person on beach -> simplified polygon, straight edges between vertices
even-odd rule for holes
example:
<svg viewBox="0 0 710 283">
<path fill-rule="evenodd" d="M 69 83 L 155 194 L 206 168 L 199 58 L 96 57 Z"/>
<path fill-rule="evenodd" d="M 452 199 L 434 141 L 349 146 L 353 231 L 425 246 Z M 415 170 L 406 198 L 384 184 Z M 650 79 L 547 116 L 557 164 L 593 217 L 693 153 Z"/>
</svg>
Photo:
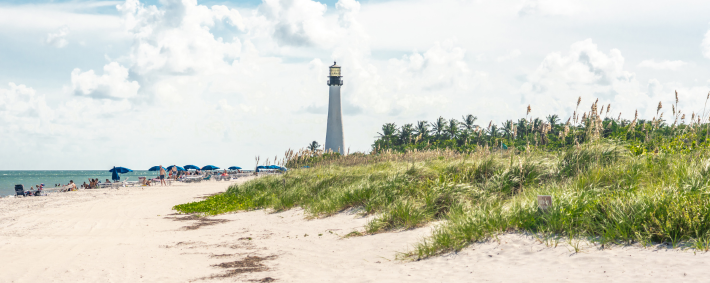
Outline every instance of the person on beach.
<svg viewBox="0 0 710 283">
<path fill-rule="evenodd" d="M 105 183 L 110 183 L 112 182 L 108 179 L 107 178 Z"/>
<path fill-rule="evenodd" d="M 176 179 L 177 179 L 177 175 L 178 169 L 177 171 L 177 166 L 173 166 L 171 170 L 171 175 Z"/>
<path fill-rule="evenodd" d="M 77 188 L 74 182 L 72 181 L 74 180 L 70 180 L 69 184 L 67 185 L 68 187 L 67 191 L 76 191 L 77 189 Z"/>
<path fill-rule="evenodd" d="M 162 166 L 161 164 L 160 166 L 159 177 L 161 184 L 162 185 L 160 186 L 167 185 L 166 181 L 165 180 L 164 181 L 166 172 L 165 170 Z"/>
</svg>

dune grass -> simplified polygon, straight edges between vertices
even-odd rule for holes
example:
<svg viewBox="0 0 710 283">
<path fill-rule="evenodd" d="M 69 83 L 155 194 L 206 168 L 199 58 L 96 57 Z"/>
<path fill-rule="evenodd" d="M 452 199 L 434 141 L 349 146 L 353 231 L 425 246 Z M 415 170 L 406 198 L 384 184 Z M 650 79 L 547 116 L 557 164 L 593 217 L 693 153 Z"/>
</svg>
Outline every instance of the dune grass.
<svg viewBox="0 0 710 283">
<path fill-rule="evenodd" d="M 445 220 L 433 230 L 432 235 L 419 243 L 405 256 L 413 258 L 424 258 L 447 252 L 460 250 L 473 242 L 482 241 L 506 232 L 523 232 L 572 238 L 582 238 L 602 244 L 668 243 L 674 246 L 681 245 L 707 251 L 710 245 L 710 154 L 704 149 L 688 152 L 634 156 L 623 145 L 607 142 L 599 142 L 554 152 L 532 151 L 521 153 L 498 153 L 483 151 L 470 154 L 462 154 L 446 151 L 391 153 L 369 156 L 344 156 L 338 161 L 307 169 L 291 170 L 282 175 L 256 179 L 228 189 L 226 193 L 210 197 L 202 201 L 178 205 L 173 208 L 182 213 L 213 215 L 235 211 L 270 208 L 279 211 L 301 206 L 312 217 L 325 217 L 353 207 L 361 208 L 363 213 L 376 215 L 365 227 L 367 234 L 419 227 L 434 220 Z M 553 205 L 544 212 L 537 208 L 537 195 L 553 195 Z"/>
</svg>

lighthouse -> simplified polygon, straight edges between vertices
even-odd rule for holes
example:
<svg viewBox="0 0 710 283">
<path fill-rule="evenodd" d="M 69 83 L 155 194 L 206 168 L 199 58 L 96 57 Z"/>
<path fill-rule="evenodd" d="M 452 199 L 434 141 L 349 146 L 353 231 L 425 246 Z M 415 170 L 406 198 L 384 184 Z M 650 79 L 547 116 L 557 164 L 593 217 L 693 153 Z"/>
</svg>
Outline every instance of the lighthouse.
<svg viewBox="0 0 710 283">
<path fill-rule="evenodd" d="M 329 67 L 329 79 L 327 83 L 329 87 L 329 101 L 327 127 L 325 150 L 328 151 L 328 150 L 342 154 L 344 153 L 344 140 L 342 118 L 340 89 L 343 83 L 341 72 L 341 67 L 335 63 Z"/>
</svg>

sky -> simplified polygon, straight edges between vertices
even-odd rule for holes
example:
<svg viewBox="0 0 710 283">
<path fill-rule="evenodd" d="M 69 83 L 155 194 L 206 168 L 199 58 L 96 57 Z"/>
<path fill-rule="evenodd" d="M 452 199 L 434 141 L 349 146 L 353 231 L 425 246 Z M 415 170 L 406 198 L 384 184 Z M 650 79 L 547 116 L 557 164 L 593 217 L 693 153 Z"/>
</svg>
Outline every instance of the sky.
<svg viewBox="0 0 710 283">
<path fill-rule="evenodd" d="M 575 110 L 577 99 L 582 98 L 580 109 L 586 111 L 594 101 L 611 106 L 609 116 L 633 119 L 636 110 L 640 118 L 652 119 L 661 101 L 667 119 L 677 90 L 682 113 L 703 113 L 710 86 L 710 1 L 616 1 L 540 0 L 492 1 L 443 0 L 434 1 L 276 0 L 216 1 L 170 0 L 82 1 L 0 1 L 0 170 L 100 169 L 121 166 L 141 170 L 156 165 L 185 164 L 254 167 L 256 155 L 263 161 L 281 159 L 286 150 L 303 148 L 313 141 L 325 144 L 328 95 L 327 70 L 334 60 L 343 68 L 342 96 L 345 145 L 352 152 L 369 150 L 383 123 L 404 124 L 474 114 L 482 126 L 525 117 L 528 104 L 533 118 L 557 113 L 564 122 Z"/>
</svg>

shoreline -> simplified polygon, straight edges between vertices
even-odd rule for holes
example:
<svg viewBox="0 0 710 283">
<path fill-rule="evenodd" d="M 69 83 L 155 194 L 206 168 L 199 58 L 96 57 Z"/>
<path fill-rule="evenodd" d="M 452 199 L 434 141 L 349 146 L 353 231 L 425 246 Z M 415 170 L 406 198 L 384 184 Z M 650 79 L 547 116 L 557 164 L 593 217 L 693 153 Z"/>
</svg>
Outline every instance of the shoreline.
<svg viewBox="0 0 710 283">
<path fill-rule="evenodd" d="M 346 238 L 341 237 L 354 230 L 360 231 L 370 218 L 347 212 L 324 218 L 306 219 L 301 208 L 277 213 L 261 210 L 199 218 L 176 214 L 171 209 L 173 205 L 199 200 L 204 196 L 224 191 L 230 183 L 213 181 L 193 184 L 180 184 L 167 187 L 132 187 L 69 192 L 46 197 L 0 199 L 0 252 L 3 256 L 3 280 L 10 282 L 85 282 L 106 281 L 129 282 L 221 282 L 225 280 L 247 282 L 367 282 L 535 282 L 542 280 L 556 282 L 606 282 L 610 281 L 655 282 L 703 282 L 710 273 L 705 267 L 710 261 L 710 254 L 687 250 L 628 247 L 613 247 L 601 250 L 593 246 L 584 248 L 577 254 L 562 241 L 556 248 L 548 246 L 531 237 L 518 234 L 499 235 L 496 240 L 474 244 L 455 254 L 447 254 L 419 261 L 397 261 L 394 256 L 430 234 L 433 224 L 417 229 Z"/>
</svg>

